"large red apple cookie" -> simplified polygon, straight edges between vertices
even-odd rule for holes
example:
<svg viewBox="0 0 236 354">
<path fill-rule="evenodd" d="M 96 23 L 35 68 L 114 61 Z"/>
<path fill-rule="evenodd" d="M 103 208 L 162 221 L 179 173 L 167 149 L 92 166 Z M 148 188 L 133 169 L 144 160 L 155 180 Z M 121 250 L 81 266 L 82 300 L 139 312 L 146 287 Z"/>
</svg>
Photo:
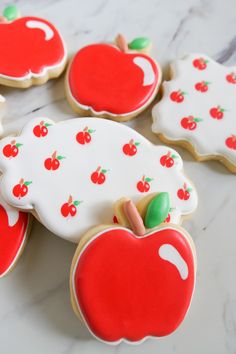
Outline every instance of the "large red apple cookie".
<svg viewBox="0 0 236 354">
<path fill-rule="evenodd" d="M 0 171 L 4 172 L 0 183 L 6 202 L 15 207 L 33 212 L 47 228 L 56 234 L 71 241 L 78 242 L 80 235 L 93 225 L 111 222 L 113 215 L 110 209 L 105 212 L 107 205 L 112 203 L 123 195 L 128 195 L 136 201 L 152 193 L 166 191 L 170 196 L 170 221 L 179 225 L 183 217 L 187 216 L 194 212 L 197 206 L 197 194 L 195 188 L 183 173 L 183 163 L 179 154 L 171 148 L 164 146 L 155 146 L 140 134 L 128 127 L 106 119 L 86 118 L 73 119 L 55 124 L 52 120 L 45 118 L 37 118 L 30 121 L 23 129 L 20 135 L 13 138 L 8 136 L 0 141 Z"/>
<path fill-rule="evenodd" d="M 6 275 L 14 267 L 22 252 L 26 243 L 27 238 L 29 231 L 30 218 L 30 214 L 19 211 L 8 205 L 3 199 L 0 194 L 0 278 Z"/>
<path fill-rule="evenodd" d="M 178 144 L 190 150 L 198 161 L 214 159 L 221 161 L 231 172 L 236 173 L 236 103 L 235 99 L 236 91 L 236 67 L 227 67 L 216 62 L 204 54 L 191 54 L 175 62 L 171 66 L 171 80 L 164 82 L 163 87 L 164 92 L 162 99 L 153 109 L 153 131 L 159 135 L 162 140 L 168 143 Z"/>
<path fill-rule="evenodd" d="M 105 117 L 120 121 L 126 121 L 136 116 L 148 106 L 156 96 L 161 80 L 162 75 L 160 67 L 151 57 L 144 53 L 150 45 L 150 41 L 145 38 L 137 38 L 128 45 L 122 35 L 119 35 L 116 40 L 116 44 L 95 44 L 89 45 L 79 50 L 74 57 L 71 62 L 68 69 L 66 81 L 66 89 L 68 100 L 74 110 L 83 115 L 90 115 L 98 117 Z"/>
<path fill-rule="evenodd" d="M 57 77 L 61 74 L 65 67 L 67 56 L 64 42 L 59 32 L 50 22 L 40 18 L 27 16 L 28 17 L 17 18 L 16 7 L 12 6 L 5 9 L 3 15 L 0 19 L 0 84 L 10 86 L 24 88 L 45 83 L 48 79 Z"/>
<path fill-rule="evenodd" d="M 195 249 L 192 239 L 184 229 L 173 225 L 156 226 L 151 230 L 145 230 L 146 222 L 151 220 L 154 226 L 160 224 L 167 211 L 158 200 L 162 210 L 158 212 L 156 205 L 157 199 L 148 204 L 149 212 L 144 224 L 133 203 L 129 200 L 123 203 L 123 211 L 132 226 L 128 228 L 121 226 L 99 226 L 86 233 L 79 244 L 72 263 L 70 282 L 72 304 L 75 312 L 83 321 L 91 333 L 98 339 L 110 344 L 118 344 L 122 341 L 133 343 L 141 342 L 148 337 L 160 337 L 168 335 L 175 331 L 184 319 L 190 305 L 195 283 L 196 265 Z"/>
</svg>

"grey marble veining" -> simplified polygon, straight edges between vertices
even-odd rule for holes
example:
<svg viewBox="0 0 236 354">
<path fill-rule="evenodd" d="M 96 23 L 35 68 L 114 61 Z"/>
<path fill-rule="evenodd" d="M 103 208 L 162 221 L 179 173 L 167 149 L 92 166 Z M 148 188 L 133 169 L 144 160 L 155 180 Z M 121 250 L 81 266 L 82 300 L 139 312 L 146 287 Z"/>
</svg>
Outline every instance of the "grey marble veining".
<svg viewBox="0 0 236 354">
<path fill-rule="evenodd" d="M 71 308 L 68 282 L 70 265 L 76 246 L 54 236 L 41 225 L 35 221 L 30 239 L 22 257 L 13 272 L 0 282 L 0 353 L 7 354 L 19 353 L 26 354 L 72 354 L 115 353 L 124 354 L 153 353 L 170 354 L 231 354 L 236 353 L 236 285 L 234 273 L 236 265 L 236 227 L 235 214 L 236 206 L 235 175 L 231 175 L 223 166 L 216 162 L 196 163 L 187 152 L 179 148 L 178 150 L 185 161 L 185 171 L 194 182 L 199 192 L 199 209 L 184 225 L 194 238 L 198 256 L 198 266 L 196 290 L 190 311 L 182 326 L 172 335 L 166 338 L 148 340 L 139 346 L 129 346 L 123 343 L 117 347 L 111 347 L 95 341 L 75 316 Z M 70 55 L 83 45 L 94 42 L 112 40 L 118 32 L 122 32 L 129 39 L 142 35 L 150 37 L 153 42 L 153 55 L 166 70 L 169 61 L 190 52 L 204 52 L 228 66 L 236 63 L 236 23 L 235 0 L 165 0 L 113 0 L 51 0 L 29 1 L 19 0 L 15 2 L 23 15 L 33 15 L 45 17 L 53 22 L 61 31 L 67 44 Z M 58 80 L 54 80 L 41 87 L 35 87 L 25 91 L 0 87 L 0 91 L 7 99 L 7 105 L 3 119 L 5 134 L 11 133 L 35 116 L 48 116 L 57 121 L 76 116 L 65 100 L 64 77 Z M 151 131 L 150 108 L 137 119 L 128 124 L 140 132 L 153 142 L 159 144 L 159 140 Z M 0 6 L 2 10 L 7 3 L 1 0 Z"/>
</svg>

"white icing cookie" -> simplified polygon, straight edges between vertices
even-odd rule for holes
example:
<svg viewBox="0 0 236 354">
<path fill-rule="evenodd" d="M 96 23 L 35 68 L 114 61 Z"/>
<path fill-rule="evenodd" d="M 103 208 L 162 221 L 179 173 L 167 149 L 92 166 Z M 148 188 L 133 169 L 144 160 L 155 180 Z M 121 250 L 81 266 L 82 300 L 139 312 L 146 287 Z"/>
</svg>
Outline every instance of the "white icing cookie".
<svg viewBox="0 0 236 354">
<path fill-rule="evenodd" d="M 173 63 L 171 67 L 171 80 L 163 83 L 163 98 L 153 109 L 153 131 L 166 141 L 172 143 L 178 143 L 188 148 L 195 156 L 198 160 L 217 159 L 223 162 L 232 172 L 236 173 L 236 103 L 235 99 L 236 89 L 236 67 L 226 67 L 220 64 L 203 54 L 191 54 L 182 59 Z"/>
<path fill-rule="evenodd" d="M 155 146 L 135 131 L 123 125 L 108 120 L 91 118 L 81 118 L 69 120 L 56 124 L 48 118 L 38 118 L 30 121 L 24 128 L 21 134 L 17 138 L 7 137 L 0 142 L 0 169 L 3 174 L 1 181 L 1 189 L 6 202 L 17 208 L 32 211 L 46 227 L 56 234 L 71 241 L 77 242 L 82 234 L 91 226 L 102 223 L 107 224 L 112 222 L 111 204 L 122 196 L 127 195 L 136 201 L 149 193 L 165 191 L 169 193 L 171 207 L 169 221 L 177 224 L 181 222 L 181 217 L 191 213 L 197 208 L 197 193 L 193 186 L 186 178 L 182 171 L 183 163 L 178 153 L 166 146 Z"/>
</svg>

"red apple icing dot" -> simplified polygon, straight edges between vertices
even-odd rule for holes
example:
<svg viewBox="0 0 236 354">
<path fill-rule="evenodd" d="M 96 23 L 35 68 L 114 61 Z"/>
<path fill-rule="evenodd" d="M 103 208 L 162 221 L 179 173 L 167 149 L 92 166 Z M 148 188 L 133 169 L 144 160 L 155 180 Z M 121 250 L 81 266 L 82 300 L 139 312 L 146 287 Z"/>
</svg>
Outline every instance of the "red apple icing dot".
<svg viewBox="0 0 236 354">
<path fill-rule="evenodd" d="M 194 60 L 193 61 L 193 65 L 196 69 L 201 70 L 205 70 L 207 67 L 208 60 L 206 60 L 203 58 L 198 58 Z"/>
<path fill-rule="evenodd" d="M 154 178 L 145 177 L 145 176 L 144 174 L 142 178 L 139 182 L 138 180 L 137 186 L 137 190 L 142 193 L 145 193 L 149 191 L 150 189 L 150 183 L 153 179 Z"/>
<path fill-rule="evenodd" d="M 186 92 L 179 90 L 177 91 L 173 91 L 170 95 L 170 99 L 174 102 L 178 103 L 182 103 L 184 101 L 184 97 L 186 94 Z"/>
<path fill-rule="evenodd" d="M 178 156 L 174 154 L 171 154 L 171 153 L 169 150 L 168 153 L 164 155 L 160 158 L 160 164 L 164 167 L 170 168 L 174 165 L 176 157 L 177 159 L 178 157 Z"/>
<path fill-rule="evenodd" d="M 92 182 L 95 184 L 101 185 L 101 184 L 105 183 L 106 179 L 106 174 L 108 170 L 106 169 L 101 168 L 101 166 L 98 166 L 96 170 L 93 172 L 92 173 L 90 177 Z"/>
<path fill-rule="evenodd" d="M 20 179 L 19 183 L 14 186 L 12 191 L 14 196 L 19 199 L 27 195 L 28 191 L 28 186 L 33 182 L 31 181 L 24 181 L 23 177 L 22 179 Z"/>
<path fill-rule="evenodd" d="M 227 83 L 228 82 L 231 84 L 236 84 L 236 73 L 233 72 L 229 74 L 226 76 Z"/>
<path fill-rule="evenodd" d="M 67 202 L 62 205 L 61 208 L 61 212 L 62 216 L 66 218 L 69 217 L 73 217 L 75 216 L 77 212 L 77 208 L 82 201 L 77 200 L 73 200 L 73 197 L 70 195 Z"/>
<path fill-rule="evenodd" d="M 132 138 L 129 142 L 130 143 L 125 144 L 122 149 L 125 155 L 129 156 L 133 156 L 136 155 L 137 151 L 137 146 L 141 145 L 140 144 L 139 142 L 135 142 Z"/>
<path fill-rule="evenodd" d="M 3 155 L 8 158 L 16 157 L 18 155 L 19 151 L 19 148 L 24 144 L 18 143 L 14 140 L 12 140 L 9 144 L 5 145 L 3 149 Z"/>
<path fill-rule="evenodd" d="M 60 161 L 66 157 L 59 155 L 58 156 L 56 150 L 49 158 L 45 159 L 44 164 L 45 168 L 48 170 L 53 170 L 53 171 L 58 169 L 60 166 Z"/>
<path fill-rule="evenodd" d="M 52 125 L 48 123 L 46 123 L 43 121 L 40 122 L 40 123 L 33 128 L 33 132 L 35 136 L 39 138 L 44 137 L 48 134 L 48 127 Z"/>
<path fill-rule="evenodd" d="M 76 136 L 76 139 L 79 144 L 84 145 L 90 143 L 92 138 L 91 135 L 91 134 L 95 132 L 95 130 L 91 129 L 90 129 L 87 127 L 86 126 L 83 130 L 83 131 L 78 132 Z"/>
<path fill-rule="evenodd" d="M 202 120 L 203 119 L 199 118 L 193 116 L 190 116 L 182 118 L 180 123 L 181 125 L 184 129 L 192 131 L 196 129 L 198 124 L 196 124 L 202 121 Z"/>
<path fill-rule="evenodd" d="M 225 142 L 226 145 L 229 149 L 236 150 L 236 135 L 232 135 L 226 139 Z"/>
<path fill-rule="evenodd" d="M 195 84 L 195 89 L 198 91 L 203 93 L 208 91 L 209 86 L 210 82 L 204 81 L 202 81 Z"/>
<path fill-rule="evenodd" d="M 218 105 L 219 106 L 212 107 L 209 112 L 211 117 L 218 120 L 221 120 L 224 116 L 225 109 Z"/>
<path fill-rule="evenodd" d="M 190 198 L 190 194 L 192 190 L 192 188 L 188 187 L 186 183 L 184 183 L 183 188 L 181 188 L 177 191 L 177 195 L 180 200 L 185 200 L 185 201 L 189 199 Z"/>
</svg>

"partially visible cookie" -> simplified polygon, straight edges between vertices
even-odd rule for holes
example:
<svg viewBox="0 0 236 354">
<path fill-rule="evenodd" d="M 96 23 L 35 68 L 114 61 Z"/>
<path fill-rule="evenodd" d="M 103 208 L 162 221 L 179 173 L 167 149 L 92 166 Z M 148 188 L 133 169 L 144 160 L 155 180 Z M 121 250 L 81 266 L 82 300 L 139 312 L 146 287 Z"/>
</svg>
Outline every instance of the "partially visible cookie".
<svg viewBox="0 0 236 354">
<path fill-rule="evenodd" d="M 231 172 L 236 173 L 236 122 L 235 118 L 236 112 L 236 67 L 227 67 L 216 62 L 204 54 L 191 54 L 175 62 L 171 66 L 171 80 L 163 83 L 163 96 L 160 102 L 156 104 L 153 110 L 153 123 L 152 127 L 153 131 L 159 135 L 162 140 L 168 143 L 178 144 L 190 150 L 198 161 L 211 159 L 221 161 Z"/>
<path fill-rule="evenodd" d="M 75 54 L 68 68 L 66 80 L 66 92 L 69 103 L 75 111 L 82 115 L 93 115 L 91 116 L 110 118 L 119 121 L 126 121 L 136 116 L 148 106 L 152 102 L 156 95 L 161 82 L 162 74 L 160 66 L 149 56 L 145 54 L 150 45 L 150 41 L 146 38 L 137 38 L 128 45 L 123 36 L 119 35 L 116 40 L 116 44 L 109 44 L 105 43 L 97 44 L 92 44 L 82 48 Z"/>
<path fill-rule="evenodd" d="M 13 87 L 26 88 L 32 85 L 39 85 L 44 83 L 48 80 L 59 76 L 65 68 L 67 58 L 67 54 L 64 42 L 58 30 L 48 20 L 30 16 L 19 18 L 14 5 L 5 10 L 0 20 L 0 84 Z"/>
</svg>

